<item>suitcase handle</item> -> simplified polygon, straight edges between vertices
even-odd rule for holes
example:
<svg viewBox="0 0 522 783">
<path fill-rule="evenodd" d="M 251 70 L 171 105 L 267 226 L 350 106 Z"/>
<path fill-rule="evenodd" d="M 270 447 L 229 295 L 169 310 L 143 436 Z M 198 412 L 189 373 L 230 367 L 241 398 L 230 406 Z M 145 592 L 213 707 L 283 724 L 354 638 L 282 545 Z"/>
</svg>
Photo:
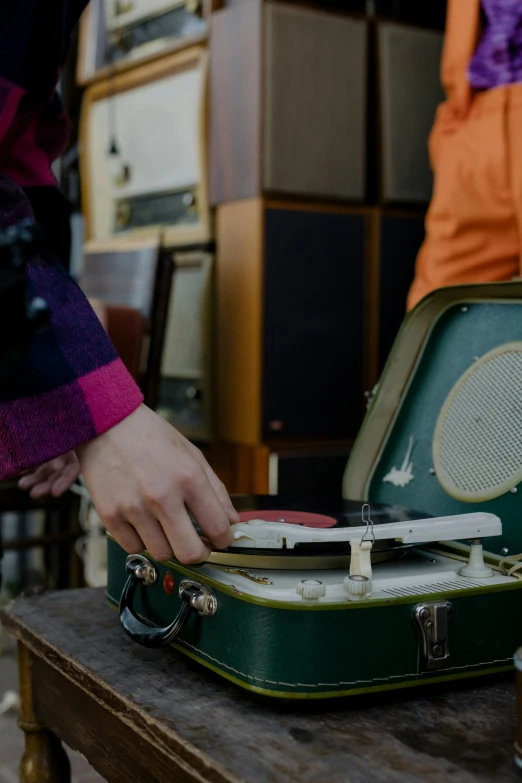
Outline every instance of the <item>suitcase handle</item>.
<svg viewBox="0 0 522 783">
<path fill-rule="evenodd" d="M 143 555 L 128 555 L 126 562 L 126 570 L 129 575 L 123 590 L 120 602 L 120 619 L 123 629 L 132 640 L 142 646 L 150 648 L 158 648 L 171 644 L 181 631 L 191 612 L 196 612 L 201 616 L 213 616 L 217 610 L 217 602 L 214 596 L 206 586 L 188 579 L 181 581 L 179 588 L 179 596 L 183 605 L 170 625 L 163 627 L 159 627 L 138 616 L 133 606 L 135 593 L 139 585 L 142 588 L 156 584 L 158 577 L 158 571 L 153 561 Z"/>
</svg>

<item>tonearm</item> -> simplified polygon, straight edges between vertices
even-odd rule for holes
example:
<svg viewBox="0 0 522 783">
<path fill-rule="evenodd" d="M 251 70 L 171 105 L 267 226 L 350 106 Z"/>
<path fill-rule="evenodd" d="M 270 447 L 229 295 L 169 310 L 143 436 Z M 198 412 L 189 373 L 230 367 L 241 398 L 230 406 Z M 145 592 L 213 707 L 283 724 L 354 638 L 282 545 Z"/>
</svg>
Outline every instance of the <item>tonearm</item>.
<svg viewBox="0 0 522 783">
<path fill-rule="evenodd" d="M 493 514 L 481 512 L 467 514 L 377 525 L 373 527 L 373 540 L 394 540 L 409 544 L 415 544 L 465 539 L 479 539 L 502 534 L 501 520 Z M 293 548 L 300 543 L 350 542 L 352 540 L 363 540 L 366 533 L 366 527 L 350 527 L 331 530 L 310 528 L 299 525 L 269 522 L 261 520 L 252 520 L 233 525 L 234 547 L 263 548 Z"/>
<path fill-rule="evenodd" d="M 351 552 L 350 577 L 371 582 L 372 572 L 371 553 L 375 540 L 391 540 L 413 545 L 425 544 L 455 540 L 468 540 L 471 544 L 468 563 L 461 568 L 459 573 L 466 577 L 482 579 L 492 576 L 493 571 L 484 561 L 482 542 L 484 538 L 501 535 L 502 531 L 501 519 L 485 511 L 466 514 L 376 525 L 329 529 L 315 529 L 293 524 L 269 522 L 257 519 L 232 525 L 233 548 L 293 549 L 300 544 L 345 542 L 350 544 Z M 370 528 L 371 540 L 366 539 Z"/>
</svg>

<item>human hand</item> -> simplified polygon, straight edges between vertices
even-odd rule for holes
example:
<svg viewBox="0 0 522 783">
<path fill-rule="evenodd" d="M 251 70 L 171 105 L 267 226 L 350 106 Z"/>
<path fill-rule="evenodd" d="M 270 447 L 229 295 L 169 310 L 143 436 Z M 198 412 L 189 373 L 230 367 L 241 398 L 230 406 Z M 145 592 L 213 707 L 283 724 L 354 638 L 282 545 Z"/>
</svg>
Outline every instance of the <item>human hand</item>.
<svg viewBox="0 0 522 783">
<path fill-rule="evenodd" d="M 47 495 L 57 498 L 69 490 L 72 485 L 80 474 L 80 466 L 75 453 L 71 451 L 27 472 L 18 480 L 18 487 L 22 490 L 30 490 L 30 498 L 39 499 Z"/>
<path fill-rule="evenodd" d="M 128 417 L 102 435 L 76 449 L 84 481 L 89 491 L 98 514 L 107 529 L 127 552 L 134 553 L 147 549 L 153 558 L 161 562 L 174 556 L 182 563 L 204 562 L 210 554 L 210 545 L 222 550 L 233 542 L 229 524 L 238 522 L 239 518 L 224 486 L 214 473 L 199 450 L 164 420 L 146 406 L 142 405 Z M 188 512 L 192 515 L 208 540 L 200 537 L 194 527 Z"/>
</svg>

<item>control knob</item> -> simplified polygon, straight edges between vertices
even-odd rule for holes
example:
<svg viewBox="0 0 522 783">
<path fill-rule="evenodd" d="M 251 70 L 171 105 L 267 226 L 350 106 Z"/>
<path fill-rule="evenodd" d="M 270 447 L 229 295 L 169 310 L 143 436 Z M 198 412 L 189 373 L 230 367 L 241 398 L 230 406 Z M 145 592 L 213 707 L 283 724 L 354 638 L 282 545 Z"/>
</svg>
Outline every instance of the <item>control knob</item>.
<svg viewBox="0 0 522 783">
<path fill-rule="evenodd" d="M 344 579 L 343 586 L 347 592 L 350 600 L 362 600 L 371 594 L 372 588 L 372 580 L 364 576 L 355 574 L 349 576 Z"/>
<path fill-rule="evenodd" d="M 305 600 L 316 600 L 325 596 L 326 594 L 326 587 L 320 580 L 306 579 L 298 583 L 296 590 L 297 594 L 301 596 Z"/>
</svg>

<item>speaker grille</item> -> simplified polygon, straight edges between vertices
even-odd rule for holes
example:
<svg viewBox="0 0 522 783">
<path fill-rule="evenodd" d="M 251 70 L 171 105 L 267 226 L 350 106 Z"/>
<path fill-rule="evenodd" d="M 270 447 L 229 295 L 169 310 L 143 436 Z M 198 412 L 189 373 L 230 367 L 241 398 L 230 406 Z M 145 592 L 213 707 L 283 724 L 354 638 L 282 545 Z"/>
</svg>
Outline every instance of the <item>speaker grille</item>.
<svg viewBox="0 0 522 783">
<path fill-rule="evenodd" d="M 469 502 L 477 502 L 497 497 L 517 485 L 522 479 L 522 342 L 506 344 L 495 349 L 477 361 L 460 379 L 450 393 L 441 411 L 435 430 L 433 449 L 435 470 L 441 485 L 450 496 Z"/>
<path fill-rule="evenodd" d="M 431 584 L 421 584 L 403 587 L 390 588 L 382 590 L 383 593 L 394 597 L 399 597 L 449 592 L 464 589 L 468 589 L 478 587 L 483 587 L 483 582 L 468 577 L 463 579 L 448 580 L 444 582 L 439 582 Z"/>
<path fill-rule="evenodd" d="M 429 201 L 432 189 L 432 177 L 427 145 L 437 106 L 444 98 L 439 75 L 443 37 L 440 33 L 396 24 L 381 23 L 379 27 L 379 48 L 381 120 L 383 169 L 383 199 L 388 202 L 409 202 L 424 203 Z"/>
<path fill-rule="evenodd" d="M 265 109 L 264 128 L 265 147 L 264 162 L 264 183 L 266 191 L 362 200 L 365 194 L 367 43 L 367 23 L 362 20 L 269 2 L 265 7 L 266 48 L 264 70 Z"/>
</svg>

